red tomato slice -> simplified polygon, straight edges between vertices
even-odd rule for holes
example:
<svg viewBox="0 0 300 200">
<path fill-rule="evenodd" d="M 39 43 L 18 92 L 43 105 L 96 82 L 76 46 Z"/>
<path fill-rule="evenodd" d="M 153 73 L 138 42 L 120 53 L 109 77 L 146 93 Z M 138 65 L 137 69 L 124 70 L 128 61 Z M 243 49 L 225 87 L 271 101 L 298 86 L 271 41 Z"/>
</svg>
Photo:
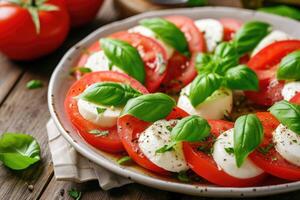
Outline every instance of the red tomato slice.
<svg viewBox="0 0 300 200">
<path fill-rule="evenodd" d="M 265 136 L 264 141 L 261 145 L 262 148 L 270 148 L 268 152 L 263 153 L 258 150 L 255 151 L 249 155 L 250 159 L 258 166 L 266 172 L 276 177 L 289 180 L 300 180 L 300 167 L 292 164 L 285 160 L 276 150 L 273 146 L 269 146 L 273 143 L 272 140 L 272 135 L 274 131 L 280 123 L 269 113 L 261 113 L 256 115 L 261 119 L 264 128 Z"/>
<path fill-rule="evenodd" d="M 159 87 L 167 72 L 167 65 L 166 67 L 165 65 L 166 69 L 161 72 L 160 73 L 161 68 L 158 64 L 158 56 L 161 56 L 162 60 L 162 62 L 166 65 L 167 63 L 167 54 L 165 50 L 158 42 L 151 38 L 147 37 L 144 36 L 137 33 L 119 32 L 108 36 L 117 39 L 122 40 L 129 43 L 138 50 L 144 62 L 145 66 L 146 74 L 146 78 L 145 85 L 149 92 L 155 92 Z"/>
<path fill-rule="evenodd" d="M 208 150 L 212 147 L 215 138 L 219 136 L 223 132 L 229 129 L 233 128 L 233 123 L 221 120 L 210 120 L 209 123 L 212 128 L 211 133 L 212 135 L 207 141 L 199 143 L 192 143 L 184 142 L 183 144 L 184 154 L 187 161 L 190 167 L 195 173 L 209 181 L 215 184 L 223 186 L 236 187 L 243 187 L 256 185 L 262 181 L 265 177 L 265 174 L 260 175 L 252 178 L 245 179 L 241 179 L 233 177 L 229 175 L 225 172 L 219 169 L 213 158 L 210 154 L 203 151 L 198 150 L 199 146 Z"/>
<path fill-rule="evenodd" d="M 169 59 L 168 66 L 168 70 L 166 78 L 164 79 L 162 88 L 163 90 L 175 93 L 179 91 L 183 87 L 188 84 L 194 79 L 197 74 L 194 66 L 197 53 L 206 51 L 206 45 L 204 37 L 202 33 L 198 29 L 195 25 L 193 20 L 187 17 L 183 16 L 170 16 L 165 18 L 173 23 L 184 33 L 189 45 L 189 50 L 191 53 L 191 58 L 189 59 L 182 55 L 177 52 Z"/>
<path fill-rule="evenodd" d="M 110 128 L 103 128 L 88 121 L 83 118 L 79 113 L 77 105 L 77 101 L 75 97 L 82 93 L 88 86 L 94 83 L 101 82 L 117 82 L 129 84 L 129 85 L 143 93 L 148 93 L 145 87 L 141 85 L 138 81 L 124 74 L 119 73 L 115 72 L 109 72 L 94 72 L 87 74 L 73 84 L 69 90 L 66 97 L 65 102 L 65 109 L 69 118 L 71 122 L 76 128 L 78 132 L 88 143 L 97 148 L 109 152 L 119 152 L 124 150 L 122 143 L 118 135 L 117 130 L 117 126 Z M 108 130 L 109 134 L 102 137 L 98 137 L 92 134 L 88 133 L 88 131 L 97 129 L 98 130 Z"/>
<path fill-rule="evenodd" d="M 126 150 L 129 156 L 139 165 L 153 172 L 155 172 L 161 174 L 169 174 L 166 170 L 159 167 L 150 161 L 141 151 L 138 145 L 138 140 L 140 133 L 144 131 L 149 125 L 150 127 L 150 123 L 145 122 L 134 117 L 130 115 L 126 115 L 118 119 L 118 121 L 119 135 Z M 186 112 L 178 108 L 174 108 L 173 110 L 166 119 L 169 120 L 173 119 L 182 118 L 189 115 Z"/>
<path fill-rule="evenodd" d="M 300 106 L 300 93 L 299 92 L 289 101 L 296 104 L 299 104 Z"/>
<path fill-rule="evenodd" d="M 236 31 L 241 27 L 243 23 L 240 21 L 235 19 L 227 18 L 223 18 L 219 20 L 223 26 L 224 30 L 224 34 L 223 39 L 224 41 L 228 41 L 232 40 L 233 37 Z"/>
</svg>

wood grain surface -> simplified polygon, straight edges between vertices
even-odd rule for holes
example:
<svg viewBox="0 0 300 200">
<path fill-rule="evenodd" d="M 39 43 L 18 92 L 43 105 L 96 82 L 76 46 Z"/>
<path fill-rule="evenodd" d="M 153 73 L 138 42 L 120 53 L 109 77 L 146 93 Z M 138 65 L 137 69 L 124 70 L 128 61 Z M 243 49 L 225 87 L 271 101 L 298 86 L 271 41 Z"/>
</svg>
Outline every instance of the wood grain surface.
<svg viewBox="0 0 300 200">
<path fill-rule="evenodd" d="M 59 49 L 55 53 L 34 62 L 23 63 L 10 61 L 0 54 L 0 133 L 9 132 L 20 132 L 29 134 L 35 137 L 38 141 L 42 150 L 42 161 L 26 170 L 19 172 L 10 170 L 1 165 L 0 168 L 0 199 L 7 200 L 40 199 L 53 200 L 71 199 L 68 195 L 68 190 L 75 188 L 82 192 L 82 199 L 88 199 L 92 200 L 103 199 L 125 200 L 146 199 L 160 199 L 164 200 L 171 199 L 179 199 L 183 200 L 198 199 L 204 200 L 209 198 L 199 198 L 170 192 L 162 191 L 137 184 L 132 184 L 108 191 L 104 191 L 99 188 L 97 182 L 93 181 L 81 184 L 77 184 L 69 182 L 60 182 L 55 180 L 48 146 L 45 126 L 50 116 L 47 105 L 47 86 L 51 73 L 65 52 L 78 41 L 100 26 L 116 19 L 119 15 L 114 9 L 112 5 L 112 0 L 107 0 L 97 20 L 92 24 L 85 27 L 72 31 L 64 45 Z M 280 199 L 293 200 L 300 199 L 300 191 L 291 193 L 268 197 L 260 198 L 261 199 Z M 34 90 L 28 90 L 25 86 L 28 81 L 33 79 L 38 79 L 43 81 L 44 87 Z"/>
</svg>

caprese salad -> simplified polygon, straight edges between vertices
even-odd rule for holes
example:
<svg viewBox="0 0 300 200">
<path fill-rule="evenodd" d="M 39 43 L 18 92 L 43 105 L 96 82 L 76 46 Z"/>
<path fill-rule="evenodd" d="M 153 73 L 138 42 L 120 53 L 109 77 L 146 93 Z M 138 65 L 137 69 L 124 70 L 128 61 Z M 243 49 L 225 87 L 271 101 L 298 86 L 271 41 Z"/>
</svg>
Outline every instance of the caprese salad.
<svg viewBox="0 0 300 200">
<path fill-rule="evenodd" d="M 129 160 L 150 171 L 165 176 L 177 176 L 180 181 L 189 181 L 192 175 L 220 186 L 235 187 L 242 187 L 263 185 L 270 176 L 289 181 L 300 181 L 300 41 L 279 30 L 273 30 L 269 23 L 257 21 L 242 22 L 232 19 L 205 19 L 193 20 L 184 16 L 168 16 L 163 18 L 153 18 L 141 20 L 138 25 L 129 29 L 109 35 L 93 44 L 83 53 L 72 72 L 78 80 L 71 86 L 65 100 L 65 109 L 70 120 L 81 136 L 91 145 L 106 152 L 124 155 L 117 163 L 121 164 Z M 241 105 L 237 100 L 236 96 L 243 97 L 254 109 L 247 113 L 238 112 Z"/>
</svg>

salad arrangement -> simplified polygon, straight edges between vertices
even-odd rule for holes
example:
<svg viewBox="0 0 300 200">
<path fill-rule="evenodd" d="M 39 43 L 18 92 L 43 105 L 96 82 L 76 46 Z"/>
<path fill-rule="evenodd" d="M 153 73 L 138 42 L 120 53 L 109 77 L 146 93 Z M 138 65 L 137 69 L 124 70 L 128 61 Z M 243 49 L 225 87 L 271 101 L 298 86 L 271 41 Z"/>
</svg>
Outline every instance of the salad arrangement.
<svg viewBox="0 0 300 200">
<path fill-rule="evenodd" d="M 141 20 L 138 26 L 101 38 L 84 52 L 71 73 L 78 79 L 70 88 L 65 100 L 65 108 L 70 120 L 84 139 L 93 146 L 101 150 L 126 156 L 120 159 L 117 163 L 122 164 L 130 160 L 150 171 L 165 176 L 178 175 L 179 180 L 186 181 L 191 173 L 217 185 L 233 187 L 243 187 L 261 185 L 268 176 L 272 176 L 291 181 L 300 180 L 300 41 L 279 30 L 273 30 L 270 24 L 258 21 L 252 21 L 243 23 L 233 19 L 200 19 L 195 21 L 185 16 L 169 16 L 164 18 L 154 18 Z M 233 113 L 241 107 L 240 96 L 256 108 L 250 112 L 238 113 L 238 117 L 232 117 Z"/>
</svg>

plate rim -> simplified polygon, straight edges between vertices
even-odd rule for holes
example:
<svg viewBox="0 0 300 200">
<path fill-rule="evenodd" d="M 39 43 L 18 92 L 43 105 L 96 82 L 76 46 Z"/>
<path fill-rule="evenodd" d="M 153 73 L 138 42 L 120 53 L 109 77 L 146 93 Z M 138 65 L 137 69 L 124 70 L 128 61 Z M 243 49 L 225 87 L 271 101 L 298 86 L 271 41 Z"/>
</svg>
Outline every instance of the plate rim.
<svg viewBox="0 0 300 200">
<path fill-rule="evenodd" d="M 113 22 L 100 27 L 85 37 L 67 51 L 53 72 L 49 83 L 48 92 L 48 107 L 52 118 L 56 126 L 65 139 L 81 154 L 97 164 L 123 177 L 125 177 L 141 184 L 158 189 L 181 193 L 198 196 L 217 197 L 234 197 L 249 196 L 247 197 L 260 196 L 282 193 L 300 189 L 300 181 L 268 186 L 245 187 L 241 188 L 233 187 L 205 186 L 182 183 L 178 183 L 169 181 L 161 180 L 154 177 L 147 176 L 137 172 L 130 170 L 125 167 L 115 164 L 104 157 L 91 154 L 86 148 L 82 148 L 63 127 L 56 112 L 54 99 L 51 97 L 55 92 L 53 91 L 55 87 L 55 82 L 61 70 L 68 62 L 70 57 L 78 51 L 78 47 L 83 46 L 87 46 L 93 42 L 98 34 L 118 25 L 124 23 L 129 23 L 144 18 L 157 16 L 170 15 L 176 13 L 194 12 L 209 11 L 217 11 L 238 12 L 253 16 L 257 14 L 257 11 L 239 8 L 212 6 L 206 6 L 208 7 L 192 8 L 166 9 L 167 10 L 152 11 L 140 14 L 124 19 Z M 288 21 L 300 24 L 299 22 L 288 18 L 259 12 L 260 15 L 275 19 Z"/>
</svg>

